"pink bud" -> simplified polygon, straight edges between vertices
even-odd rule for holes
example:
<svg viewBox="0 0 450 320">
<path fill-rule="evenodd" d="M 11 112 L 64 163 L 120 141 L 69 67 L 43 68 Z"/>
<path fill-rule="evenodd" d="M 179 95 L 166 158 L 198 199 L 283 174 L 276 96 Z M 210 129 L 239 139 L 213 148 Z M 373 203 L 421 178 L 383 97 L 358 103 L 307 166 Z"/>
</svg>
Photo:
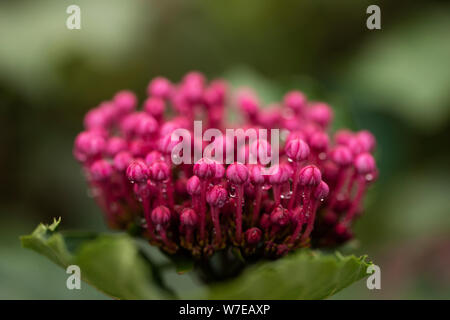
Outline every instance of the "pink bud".
<svg viewBox="0 0 450 320">
<path fill-rule="evenodd" d="M 200 195 L 201 191 L 201 184 L 200 179 L 196 176 L 195 175 L 190 178 L 189 178 L 187 182 L 186 187 L 188 194 L 192 196 L 196 195 Z"/>
<path fill-rule="evenodd" d="M 326 128 L 330 123 L 333 117 L 333 114 L 331 108 L 325 103 L 316 103 L 312 105 L 308 111 L 308 115 L 310 119 L 321 126 L 321 127 Z"/>
<path fill-rule="evenodd" d="M 193 170 L 194 174 L 200 178 L 201 179 L 209 179 L 215 176 L 215 172 L 216 164 L 211 160 L 207 158 L 201 158 L 201 159 L 197 161 L 194 165 Z"/>
<path fill-rule="evenodd" d="M 285 169 L 283 166 L 277 165 L 272 165 L 269 169 L 268 175 L 268 179 L 271 184 L 279 185 L 284 183 L 288 181 L 289 176 L 286 174 Z"/>
<path fill-rule="evenodd" d="M 260 104 L 257 98 L 254 94 L 249 91 L 243 90 L 238 96 L 238 101 L 237 101 L 239 108 L 240 106 L 241 111 L 251 116 L 252 116 L 258 113 Z"/>
<path fill-rule="evenodd" d="M 147 137 L 152 135 L 157 131 L 158 127 L 158 122 L 151 116 L 146 114 L 142 114 L 138 119 L 137 121 L 136 132 L 143 137 Z"/>
<path fill-rule="evenodd" d="M 337 164 L 342 167 L 345 167 L 351 164 L 353 160 L 353 155 L 351 151 L 348 147 L 342 145 L 338 145 L 332 150 L 331 155 L 331 159 Z"/>
<path fill-rule="evenodd" d="M 341 129 L 336 132 L 334 136 L 334 141 L 337 143 L 335 144 L 347 145 L 354 135 L 350 130 L 345 129 Z"/>
<path fill-rule="evenodd" d="M 152 222 L 156 225 L 166 226 L 169 224 L 171 216 L 170 212 L 168 208 L 164 206 L 159 206 L 152 210 L 151 216 Z"/>
<path fill-rule="evenodd" d="M 134 160 L 128 167 L 126 171 L 126 174 L 129 180 L 133 182 L 141 183 L 146 181 L 149 177 L 149 171 L 145 163 L 141 160 Z"/>
<path fill-rule="evenodd" d="M 188 73 L 183 77 L 183 83 L 187 83 L 192 84 L 192 83 L 196 84 L 201 85 L 203 86 L 206 80 L 205 76 L 200 72 L 198 71 L 192 71 Z"/>
<path fill-rule="evenodd" d="M 240 163 L 235 162 L 235 163 L 229 165 L 226 171 L 226 175 L 227 177 L 233 184 L 240 185 L 244 184 L 248 180 L 249 176 L 249 173 L 248 168 L 244 165 Z"/>
<path fill-rule="evenodd" d="M 180 221 L 181 225 L 185 226 L 189 228 L 192 228 L 196 226 L 198 221 L 198 217 L 196 213 L 193 209 L 189 208 L 184 208 L 180 215 Z"/>
<path fill-rule="evenodd" d="M 76 152 L 80 153 L 88 157 L 94 157 L 99 155 L 103 153 L 106 148 L 106 143 L 105 139 L 101 136 L 92 132 L 84 131 L 79 134 L 76 138 L 75 143 L 75 148 Z"/>
<path fill-rule="evenodd" d="M 270 144 L 267 140 L 259 138 L 251 144 L 249 148 L 249 152 L 252 157 L 252 161 L 262 162 L 262 160 L 271 156 L 271 146 Z M 250 163 L 253 164 L 255 163 Z"/>
<path fill-rule="evenodd" d="M 263 214 L 260 220 L 260 225 L 262 229 L 267 229 L 271 226 L 271 222 L 270 215 L 268 214 Z"/>
<path fill-rule="evenodd" d="M 355 158 L 354 164 L 356 169 L 359 174 L 363 175 L 374 172 L 375 170 L 375 161 L 372 155 L 368 153 L 363 153 L 359 155 Z"/>
<path fill-rule="evenodd" d="M 155 77 L 150 83 L 147 89 L 147 92 L 149 95 L 165 99 L 169 98 L 171 94 L 172 88 L 170 81 L 165 78 L 161 77 Z"/>
<path fill-rule="evenodd" d="M 309 165 L 301 169 L 299 177 L 299 183 L 303 186 L 318 186 L 320 183 L 322 178 L 321 175 L 320 169 L 313 165 Z"/>
<path fill-rule="evenodd" d="M 112 168 L 110 164 L 105 160 L 101 159 L 96 161 L 91 165 L 90 170 L 91 178 L 95 181 L 102 181 L 106 180 L 111 177 L 112 172 Z"/>
<path fill-rule="evenodd" d="M 207 192 L 206 197 L 207 202 L 213 207 L 215 207 L 219 208 L 223 207 L 226 202 L 228 198 L 228 194 L 226 190 L 226 189 L 219 185 L 216 185 Z"/>
<path fill-rule="evenodd" d="M 145 163 L 149 166 L 158 161 L 162 161 L 163 160 L 163 156 L 159 151 L 153 150 L 146 155 L 145 159 Z"/>
<path fill-rule="evenodd" d="M 312 134 L 309 140 L 309 145 L 310 143 L 311 148 L 317 151 L 326 151 L 328 148 L 329 143 L 329 139 L 328 135 L 324 132 L 320 131 L 316 131 L 316 132 Z"/>
<path fill-rule="evenodd" d="M 291 131 L 286 139 L 286 145 L 290 140 L 297 139 L 304 140 L 305 142 L 306 137 L 304 133 L 301 131 Z M 296 121 L 298 121 L 297 119 Z"/>
<path fill-rule="evenodd" d="M 113 160 L 113 165 L 116 170 L 120 172 L 124 172 L 133 160 L 133 158 L 129 152 L 125 151 L 120 151 L 122 152 L 117 153 Z"/>
<path fill-rule="evenodd" d="M 286 145 L 285 150 L 286 154 L 291 160 L 299 162 L 305 160 L 309 157 L 310 151 L 310 149 L 307 143 L 302 140 L 298 139 L 291 139 Z"/>
<path fill-rule="evenodd" d="M 261 185 L 264 183 L 265 179 L 263 175 L 261 174 L 263 173 L 262 171 L 263 169 L 261 165 L 253 165 L 249 166 L 249 175 L 251 183 L 255 185 Z"/>
<path fill-rule="evenodd" d="M 314 197 L 317 199 L 321 200 L 327 197 L 329 193 L 329 188 L 327 184 L 323 181 L 321 181 L 319 185 L 316 188 L 314 192 Z"/>
<path fill-rule="evenodd" d="M 126 90 L 122 90 L 124 91 L 120 91 L 114 96 L 113 101 L 116 107 L 119 111 L 119 114 L 127 114 L 135 110 L 137 104 L 137 100 L 136 96 L 133 92 Z"/>
<path fill-rule="evenodd" d="M 299 112 L 303 110 L 306 105 L 306 98 L 304 94 L 299 91 L 294 90 L 287 93 L 284 97 L 284 105 L 291 109 L 295 112 Z"/>
<path fill-rule="evenodd" d="M 365 152 L 372 152 L 375 148 L 376 144 L 376 140 L 372 133 L 366 130 L 362 130 L 362 131 L 357 132 L 356 137 L 360 142 L 363 146 Z"/>
<path fill-rule="evenodd" d="M 150 167 L 150 175 L 152 180 L 157 182 L 161 182 L 166 180 L 169 179 L 170 175 L 170 170 L 168 166 L 165 162 L 159 161 L 158 162 L 154 162 Z"/>
<path fill-rule="evenodd" d="M 262 233 L 260 229 L 256 227 L 255 227 L 248 229 L 245 233 L 246 242 L 253 245 L 258 243 L 261 239 L 262 235 Z"/>
<path fill-rule="evenodd" d="M 277 207 L 271 212 L 270 217 L 271 222 L 274 224 L 281 226 L 281 227 L 287 225 L 289 222 L 289 215 L 287 210 L 279 206 L 280 207 Z"/>
<path fill-rule="evenodd" d="M 110 119 L 110 117 L 109 113 L 105 112 L 105 109 L 95 108 L 87 112 L 84 118 L 84 125 L 86 129 L 104 128 L 108 127 Z"/>
<path fill-rule="evenodd" d="M 162 154 L 166 155 L 170 155 L 172 152 L 174 148 L 179 142 L 178 140 L 172 140 L 172 136 L 170 133 L 169 135 L 165 135 L 161 137 L 158 141 L 158 149 Z"/>
<path fill-rule="evenodd" d="M 156 97 L 149 97 L 144 103 L 144 111 L 148 114 L 158 119 L 162 116 L 165 110 L 165 103 L 163 99 Z"/>
<path fill-rule="evenodd" d="M 225 167 L 221 164 L 217 162 L 215 162 L 215 174 L 214 178 L 219 179 L 223 178 L 225 174 Z"/>
<path fill-rule="evenodd" d="M 106 153 L 111 157 L 113 157 L 118 153 L 127 149 L 127 144 L 126 140 L 120 137 L 110 137 L 112 138 L 108 139 L 106 149 Z"/>
</svg>

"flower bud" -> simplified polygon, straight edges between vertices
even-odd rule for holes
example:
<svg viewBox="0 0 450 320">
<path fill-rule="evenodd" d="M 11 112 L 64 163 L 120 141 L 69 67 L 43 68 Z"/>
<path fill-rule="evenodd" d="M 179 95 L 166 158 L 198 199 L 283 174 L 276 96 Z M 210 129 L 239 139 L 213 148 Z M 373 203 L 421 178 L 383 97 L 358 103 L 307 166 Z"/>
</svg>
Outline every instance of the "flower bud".
<svg viewBox="0 0 450 320">
<path fill-rule="evenodd" d="M 133 92 L 126 90 L 121 91 L 117 92 L 113 99 L 114 104 L 117 109 L 119 110 L 119 114 L 127 114 L 135 110 L 137 104 L 137 100 L 136 96 Z"/>
<path fill-rule="evenodd" d="M 104 181 L 111 177 L 112 172 L 112 168 L 110 164 L 105 160 L 101 159 L 96 161 L 92 164 L 90 168 L 90 172 L 91 178 L 95 181 Z"/>
<path fill-rule="evenodd" d="M 353 160 L 353 155 L 351 151 L 348 147 L 342 145 L 338 145 L 332 150 L 331 155 L 331 159 L 337 164 L 342 167 L 345 167 L 351 164 Z"/>
<path fill-rule="evenodd" d="M 193 171 L 195 175 L 199 177 L 201 179 L 209 179 L 215 176 L 215 172 L 216 164 L 211 160 L 207 158 L 202 158 L 196 162 L 193 167 Z"/>
<path fill-rule="evenodd" d="M 221 164 L 217 162 L 213 162 L 215 163 L 215 174 L 214 178 L 219 179 L 223 178 L 225 174 L 225 167 Z"/>
<path fill-rule="evenodd" d="M 162 182 L 167 180 L 170 176 L 170 170 L 168 166 L 165 162 L 159 161 L 157 161 L 152 164 L 149 169 L 150 173 L 151 180 L 155 181 L 156 182 Z"/>
<path fill-rule="evenodd" d="M 307 143 L 300 139 L 292 139 L 286 144 L 285 151 L 287 156 L 292 160 L 298 162 L 305 160 L 309 157 L 310 151 L 310 149 Z"/>
<path fill-rule="evenodd" d="M 353 132 L 347 129 L 341 129 L 336 132 L 334 136 L 334 140 L 336 143 L 337 144 L 343 145 L 347 145 L 354 135 Z"/>
<path fill-rule="evenodd" d="M 133 160 L 133 159 L 132 155 L 128 152 L 126 151 L 122 151 L 118 153 L 114 156 L 113 162 L 113 168 L 119 172 L 124 172 Z"/>
<path fill-rule="evenodd" d="M 170 81 L 165 78 L 161 77 L 155 77 L 150 83 L 147 89 L 147 93 L 151 96 L 153 96 L 165 99 L 169 98 L 170 95 L 172 90 L 172 86 L 170 82 Z"/>
<path fill-rule="evenodd" d="M 313 165 L 309 165 L 301 169 L 299 177 L 299 183 L 303 186 L 318 186 L 320 183 L 322 178 L 321 175 L 320 169 Z"/>
<path fill-rule="evenodd" d="M 364 175 L 370 173 L 372 173 L 375 169 L 375 161 L 372 155 L 368 153 L 362 153 L 356 157 L 355 162 L 354 160 L 354 165 L 356 169 L 359 174 Z"/>
<path fill-rule="evenodd" d="M 244 184 L 248 180 L 249 176 L 249 172 L 247 167 L 245 165 L 236 162 L 230 165 L 229 165 L 226 171 L 226 175 L 227 177 L 233 184 L 240 185 Z"/>
<path fill-rule="evenodd" d="M 329 139 L 328 135 L 324 132 L 320 131 L 315 131 L 311 136 L 309 140 L 309 144 L 311 148 L 317 151 L 325 151 L 328 149 L 329 143 Z"/>
<path fill-rule="evenodd" d="M 149 171 L 145 163 L 141 160 L 134 160 L 128 167 L 126 171 L 126 174 L 128 178 L 131 182 L 141 183 L 146 181 L 149 177 Z"/>
<path fill-rule="evenodd" d="M 269 169 L 269 173 L 268 177 L 269 183 L 273 184 L 278 185 L 282 184 L 288 181 L 289 176 L 286 174 L 285 170 L 286 170 L 283 166 L 279 165 L 272 165 Z"/>
<path fill-rule="evenodd" d="M 165 206 L 159 206 L 152 210 L 151 216 L 152 222 L 156 225 L 166 226 L 169 224 L 171 216 L 169 209 Z"/>
<path fill-rule="evenodd" d="M 376 140 L 372 133 L 366 130 L 362 130 L 362 131 L 357 132 L 356 136 L 357 138 L 364 147 L 364 151 L 367 152 L 372 152 L 375 148 L 376 144 Z"/>
<path fill-rule="evenodd" d="M 327 184 L 323 181 L 321 181 L 314 191 L 314 198 L 321 200 L 325 199 L 328 195 L 329 193 L 329 188 Z"/>
<path fill-rule="evenodd" d="M 201 184 L 200 179 L 196 176 L 195 175 L 190 178 L 189 178 L 187 182 L 186 187 L 188 194 L 192 196 L 196 195 L 200 195 L 201 191 Z"/>
<path fill-rule="evenodd" d="M 206 197 L 207 202 L 213 207 L 215 207 L 219 208 L 223 207 L 226 202 L 228 198 L 228 194 L 226 190 L 226 189 L 219 185 L 216 185 L 207 192 Z"/>
<path fill-rule="evenodd" d="M 301 111 L 305 108 L 307 102 L 306 98 L 304 94 L 298 91 L 289 91 L 284 97 L 284 105 L 291 109 L 292 110 L 297 113 Z"/>
<path fill-rule="evenodd" d="M 242 91 L 238 96 L 238 104 L 242 112 L 243 112 L 251 116 L 252 116 L 258 113 L 259 109 L 259 102 L 256 96 L 255 96 L 250 92 L 246 91 Z"/>
<path fill-rule="evenodd" d="M 136 133 L 140 135 L 140 136 L 147 137 L 152 135 L 157 131 L 158 127 L 158 123 L 152 116 L 144 114 L 143 114 L 137 119 Z"/>
<path fill-rule="evenodd" d="M 264 183 L 265 179 L 263 175 L 261 174 L 263 173 L 262 171 L 263 169 L 261 165 L 253 165 L 249 166 L 249 175 L 251 183 L 255 185 L 261 185 Z"/>
<path fill-rule="evenodd" d="M 280 206 L 278 207 L 277 207 L 271 212 L 270 216 L 270 220 L 272 223 L 282 227 L 283 226 L 287 225 L 289 222 L 289 216 L 288 211 Z"/>
<path fill-rule="evenodd" d="M 253 245 L 258 243 L 261 240 L 262 234 L 261 230 L 258 228 L 254 227 L 249 229 L 245 232 L 245 236 L 247 243 L 248 243 Z"/>
<path fill-rule="evenodd" d="M 162 116 L 165 110 L 165 103 L 163 99 L 155 97 L 149 97 L 144 103 L 144 111 L 148 114 L 158 119 Z"/>
<path fill-rule="evenodd" d="M 333 114 L 331 108 L 325 103 L 314 103 L 310 108 L 308 112 L 308 115 L 310 119 L 321 126 L 321 127 L 326 128 L 329 124 L 333 118 Z"/>
<path fill-rule="evenodd" d="M 195 227 L 196 226 L 198 221 L 198 217 L 196 213 L 193 209 L 189 208 L 184 208 L 186 209 L 183 209 L 180 215 L 180 221 L 181 225 L 191 228 Z"/>
<path fill-rule="evenodd" d="M 94 157 L 102 154 L 106 148 L 106 143 L 105 139 L 101 136 L 95 133 L 87 131 L 83 131 L 76 137 L 75 144 L 75 151 L 82 154 L 87 157 Z"/>
<path fill-rule="evenodd" d="M 263 214 L 260 220 L 260 225 L 262 229 L 267 229 L 271 226 L 271 222 L 270 215 L 268 214 Z"/>
<path fill-rule="evenodd" d="M 158 161 L 162 161 L 163 160 L 163 156 L 159 151 L 153 150 L 147 154 L 145 158 L 145 164 L 146 162 L 147 166 L 150 166 L 154 163 Z"/>
<path fill-rule="evenodd" d="M 107 142 L 106 149 L 106 153 L 111 157 L 113 157 L 118 153 L 127 149 L 127 144 L 126 140 L 120 137 L 111 137 Z"/>
</svg>

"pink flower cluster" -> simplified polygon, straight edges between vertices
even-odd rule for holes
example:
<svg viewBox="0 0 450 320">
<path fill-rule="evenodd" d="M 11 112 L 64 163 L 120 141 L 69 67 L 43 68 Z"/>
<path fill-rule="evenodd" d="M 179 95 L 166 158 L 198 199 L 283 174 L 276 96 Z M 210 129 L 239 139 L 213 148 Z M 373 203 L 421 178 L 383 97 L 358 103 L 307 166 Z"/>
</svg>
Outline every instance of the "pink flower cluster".
<svg viewBox="0 0 450 320">
<path fill-rule="evenodd" d="M 136 95 L 129 91 L 120 91 L 110 100 L 87 112 L 84 121 L 85 130 L 76 137 L 73 154 L 82 165 L 94 197 L 103 211 L 110 227 L 125 230 L 135 229 L 151 243 L 169 253 L 183 252 L 196 257 L 207 257 L 220 250 L 231 247 L 240 248 L 242 255 L 274 258 L 300 247 L 329 247 L 343 243 L 352 237 L 351 225 L 361 215 L 363 198 L 367 188 L 378 176 L 373 153 L 376 141 L 369 131 L 352 132 L 348 130 L 340 130 L 331 135 L 328 130 L 334 116 L 331 109 L 326 103 L 309 101 L 300 91 L 292 91 L 286 94 L 282 102 L 273 107 L 263 108 L 255 93 L 243 89 L 232 100 L 227 96 L 228 86 L 223 80 L 207 81 L 201 73 L 191 71 L 177 85 L 162 77 L 154 78 L 148 86 L 146 99 L 138 111 Z M 171 133 L 180 127 L 193 131 L 193 121 L 200 118 L 207 124 L 204 129 L 216 128 L 222 131 L 230 127 L 225 119 L 225 105 L 237 108 L 242 118 L 241 128 L 277 128 L 286 133 L 281 143 L 279 164 L 270 168 L 270 175 L 263 175 L 262 164 L 244 164 L 236 162 L 227 166 L 203 157 L 194 164 L 174 165 L 170 156 L 175 143 L 171 139 Z"/>
</svg>

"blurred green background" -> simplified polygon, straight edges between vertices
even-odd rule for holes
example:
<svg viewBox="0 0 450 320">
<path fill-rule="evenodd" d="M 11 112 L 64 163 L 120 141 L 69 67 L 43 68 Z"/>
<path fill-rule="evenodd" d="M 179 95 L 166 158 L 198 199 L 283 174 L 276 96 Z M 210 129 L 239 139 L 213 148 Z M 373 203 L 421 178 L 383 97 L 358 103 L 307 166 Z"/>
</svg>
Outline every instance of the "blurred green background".
<svg viewBox="0 0 450 320">
<path fill-rule="evenodd" d="M 119 89 L 133 89 L 142 99 L 148 81 L 159 74 L 177 80 L 190 69 L 200 70 L 210 77 L 224 77 L 236 85 L 254 86 L 267 104 L 280 99 L 287 90 L 297 88 L 306 92 L 310 98 L 328 101 L 335 109 L 337 126 L 372 130 L 378 139 L 377 159 L 380 170 L 380 180 L 372 187 L 366 200 L 366 213 L 356 226 L 357 241 L 348 244 L 342 251 L 366 254 L 382 268 L 382 290 L 369 291 L 362 280 L 334 297 L 346 299 L 450 298 L 450 154 L 449 145 L 450 121 L 450 5 L 447 1 L 281 0 L 189 0 L 154 1 L 134 0 L 39 0 L 2 0 L 0 4 L 0 165 L 2 171 L 0 199 L 0 299 L 55 299 L 106 298 L 85 283 L 81 290 L 67 291 L 65 271 L 33 252 L 21 248 L 18 237 L 31 232 L 40 221 L 49 222 L 56 216 L 62 216 L 64 229 L 105 230 L 100 211 L 89 197 L 78 165 L 72 158 L 72 140 L 82 128 L 82 117 L 88 109 L 109 98 Z M 366 28 L 366 7 L 377 3 L 381 8 L 382 29 L 371 31 Z M 81 6 L 81 30 L 68 30 L 66 9 L 71 3 Z"/>
</svg>

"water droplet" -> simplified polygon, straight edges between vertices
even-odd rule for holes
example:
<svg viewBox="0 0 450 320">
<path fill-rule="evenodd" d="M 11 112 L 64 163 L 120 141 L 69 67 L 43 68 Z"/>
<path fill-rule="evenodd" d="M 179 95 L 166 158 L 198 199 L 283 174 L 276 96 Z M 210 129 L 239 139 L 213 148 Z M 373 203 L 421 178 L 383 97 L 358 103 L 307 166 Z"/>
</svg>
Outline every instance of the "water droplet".
<svg viewBox="0 0 450 320">
<path fill-rule="evenodd" d="M 365 180 L 368 181 L 372 181 L 373 179 L 373 175 L 372 174 L 368 174 L 365 176 Z"/>
<path fill-rule="evenodd" d="M 279 196 L 283 199 L 290 199 L 293 193 L 290 189 L 289 189 L 285 191 Z"/>
<path fill-rule="evenodd" d="M 265 184 L 262 186 L 262 190 L 268 191 L 267 190 L 271 189 L 272 185 L 270 184 Z"/>
<path fill-rule="evenodd" d="M 235 198 L 236 196 L 236 188 L 233 186 L 231 186 L 229 191 L 229 195 L 231 198 Z"/>
<path fill-rule="evenodd" d="M 327 156 L 325 152 L 323 152 L 318 155 L 318 156 L 320 160 L 324 160 L 328 157 Z"/>
</svg>

